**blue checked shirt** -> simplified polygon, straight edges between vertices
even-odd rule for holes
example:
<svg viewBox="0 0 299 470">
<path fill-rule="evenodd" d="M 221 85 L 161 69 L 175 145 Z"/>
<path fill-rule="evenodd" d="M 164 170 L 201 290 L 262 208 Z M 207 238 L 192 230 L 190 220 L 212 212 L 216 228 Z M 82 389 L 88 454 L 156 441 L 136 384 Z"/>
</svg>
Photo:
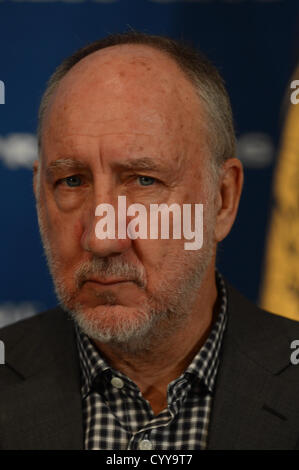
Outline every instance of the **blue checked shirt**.
<svg viewBox="0 0 299 470">
<path fill-rule="evenodd" d="M 221 276 L 216 270 L 217 285 L 220 298 L 220 310 L 209 336 L 190 364 L 180 377 L 171 382 L 168 386 L 167 401 L 169 406 L 155 416 L 147 400 L 143 398 L 137 385 L 122 373 L 110 367 L 98 350 L 86 335 L 77 327 L 77 339 L 80 361 L 82 381 L 83 422 L 85 434 L 85 449 L 94 450 L 205 450 L 207 443 L 209 420 L 212 402 L 213 389 L 219 363 L 219 354 L 227 319 L 227 299 L 225 285 Z"/>
</svg>

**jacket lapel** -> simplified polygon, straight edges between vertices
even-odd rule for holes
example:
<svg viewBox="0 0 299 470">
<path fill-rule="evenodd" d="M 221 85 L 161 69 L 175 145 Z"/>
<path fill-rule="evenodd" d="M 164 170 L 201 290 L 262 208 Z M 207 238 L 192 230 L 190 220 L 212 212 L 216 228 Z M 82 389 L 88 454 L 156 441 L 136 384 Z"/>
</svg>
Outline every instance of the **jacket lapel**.
<svg viewBox="0 0 299 470">
<path fill-rule="evenodd" d="M 228 285 L 228 322 L 223 345 L 221 360 L 216 383 L 211 417 L 208 449 L 291 449 L 295 447 L 298 439 L 298 408 L 297 404 L 298 386 L 294 366 L 289 364 L 290 346 L 288 335 L 282 329 L 282 324 L 289 321 L 264 312 L 253 305 Z"/>
</svg>

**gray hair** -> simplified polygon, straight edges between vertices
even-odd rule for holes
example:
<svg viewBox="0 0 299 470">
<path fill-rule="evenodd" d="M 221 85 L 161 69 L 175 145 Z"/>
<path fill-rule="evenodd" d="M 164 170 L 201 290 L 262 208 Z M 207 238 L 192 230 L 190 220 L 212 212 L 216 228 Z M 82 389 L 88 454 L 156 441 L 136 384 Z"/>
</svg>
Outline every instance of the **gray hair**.
<svg viewBox="0 0 299 470">
<path fill-rule="evenodd" d="M 57 88 L 61 80 L 73 66 L 85 57 L 96 51 L 112 46 L 128 44 L 146 45 L 165 53 L 174 60 L 192 84 L 203 103 L 208 119 L 208 143 L 213 157 L 214 169 L 218 168 L 227 159 L 235 156 L 236 150 L 236 143 L 231 106 L 224 82 L 214 65 L 200 52 L 185 44 L 166 37 L 151 35 L 134 31 L 113 34 L 92 43 L 78 50 L 60 64 L 50 78 L 40 104 L 38 118 L 38 144 L 40 149 L 41 145 L 42 127 L 44 116 L 51 97 Z"/>
</svg>

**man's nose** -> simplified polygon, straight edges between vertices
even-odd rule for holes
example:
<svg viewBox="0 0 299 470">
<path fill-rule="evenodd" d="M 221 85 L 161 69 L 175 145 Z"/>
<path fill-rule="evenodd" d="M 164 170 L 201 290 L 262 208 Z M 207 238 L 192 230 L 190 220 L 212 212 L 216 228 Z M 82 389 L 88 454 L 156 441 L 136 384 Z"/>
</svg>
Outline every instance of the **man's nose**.
<svg viewBox="0 0 299 470">
<path fill-rule="evenodd" d="M 94 204 L 90 210 L 84 222 L 84 230 L 81 238 L 81 242 L 83 249 L 101 257 L 105 257 L 123 253 L 131 247 L 132 240 L 127 236 L 127 216 L 125 211 L 119 211 L 118 206 L 117 199 L 112 202 L 106 203 Z"/>
</svg>

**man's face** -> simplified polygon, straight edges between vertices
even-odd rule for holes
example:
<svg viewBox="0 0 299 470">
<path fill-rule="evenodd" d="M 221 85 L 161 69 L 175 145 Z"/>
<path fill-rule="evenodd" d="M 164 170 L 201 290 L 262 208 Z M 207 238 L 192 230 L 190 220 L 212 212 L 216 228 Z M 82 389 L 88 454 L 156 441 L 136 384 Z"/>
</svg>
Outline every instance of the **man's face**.
<svg viewBox="0 0 299 470">
<path fill-rule="evenodd" d="M 199 288 L 208 268 L 212 266 L 214 253 L 215 185 L 213 181 L 206 132 L 206 119 L 200 102 L 192 86 L 172 60 L 151 48 L 140 46 L 117 46 L 99 51 L 82 60 L 65 76 L 51 100 L 44 120 L 37 205 L 41 232 L 56 291 L 63 306 L 72 313 L 85 331 L 96 340 L 128 344 L 133 349 L 150 342 L 154 337 L 163 337 L 180 326 L 198 305 Z M 197 251 L 184 251 L 184 239 L 110 239 L 101 240 L 96 237 L 95 226 L 99 219 L 95 214 L 96 207 L 103 203 L 113 204 L 117 213 L 118 196 L 126 196 L 127 206 L 137 202 L 148 208 L 150 204 L 191 204 L 200 203 L 204 205 L 203 247 Z"/>
</svg>

